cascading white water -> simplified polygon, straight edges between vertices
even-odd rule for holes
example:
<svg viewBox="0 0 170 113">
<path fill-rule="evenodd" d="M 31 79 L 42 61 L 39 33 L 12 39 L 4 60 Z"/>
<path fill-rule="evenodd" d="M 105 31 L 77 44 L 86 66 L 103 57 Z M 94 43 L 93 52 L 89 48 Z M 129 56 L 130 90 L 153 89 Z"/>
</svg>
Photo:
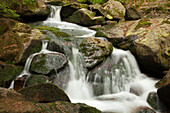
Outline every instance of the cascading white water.
<svg viewBox="0 0 170 113">
<path fill-rule="evenodd" d="M 137 108 L 137 107 L 146 106 L 150 107 L 146 101 L 147 96 L 149 92 L 157 90 L 154 88 L 155 81 L 147 77 L 143 74 L 141 73 L 139 69 L 136 61 L 134 57 L 129 51 L 125 51 L 118 49 L 114 49 L 111 57 L 113 57 L 112 63 L 116 65 L 112 67 L 111 71 L 107 70 L 103 70 L 106 76 L 107 77 L 103 78 L 97 73 L 95 75 L 93 83 L 88 81 L 90 77 L 85 75 L 85 71 L 81 62 L 80 61 L 79 53 L 78 49 L 74 48 L 72 48 L 73 56 L 73 60 L 69 61 L 70 71 L 70 79 L 67 85 L 66 92 L 70 98 L 73 103 L 82 102 L 80 103 L 85 103 L 91 106 L 95 107 L 104 112 L 125 113 L 132 113 L 133 110 Z M 78 26 L 78 25 L 65 22 L 61 22 L 59 18 L 60 18 L 59 12 L 61 9 L 61 7 L 52 7 L 52 13 L 50 17 L 45 21 L 42 23 L 45 25 L 58 28 L 62 31 L 67 30 L 67 33 L 76 33 L 75 36 L 80 36 L 85 37 L 90 36 L 94 36 L 96 32 L 92 30 L 90 30 L 84 27 Z M 48 42 L 43 42 L 42 50 L 38 53 L 36 53 L 32 55 L 28 58 L 24 68 L 23 73 L 28 75 L 29 73 L 29 68 L 32 60 L 35 55 L 45 53 L 52 53 L 46 49 L 47 45 Z M 95 96 L 94 93 L 93 84 L 97 84 L 97 82 L 101 82 L 103 86 L 104 90 L 103 94 L 99 96 Z M 140 95 L 138 96 L 130 92 L 130 88 L 138 89 L 137 90 Z M 83 31 L 83 33 L 77 33 L 77 28 L 79 31 Z M 111 75 L 110 77 L 106 75 Z M 22 73 L 21 75 L 19 75 L 21 78 Z"/>
<path fill-rule="evenodd" d="M 154 83 L 157 82 L 142 74 L 139 69 L 136 61 L 134 57 L 129 51 L 125 51 L 117 49 L 114 48 L 114 50 L 111 57 L 115 58 L 112 62 L 118 66 L 113 66 L 112 70 L 110 71 L 106 70 L 104 71 L 105 75 L 111 75 L 111 77 L 105 76 L 107 77 L 103 78 L 99 75 L 96 73 L 93 83 L 92 83 L 88 81 L 89 77 L 90 76 L 86 76 L 85 72 L 79 58 L 79 54 L 78 49 L 74 48 L 73 47 L 72 53 L 73 51 L 73 60 L 69 61 L 70 71 L 70 80 L 68 84 L 67 85 L 66 92 L 70 98 L 72 102 L 76 102 L 74 103 L 80 102 L 85 103 L 91 106 L 97 107 L 99 109 L 104 112 L 129 113 L 130 113 L 135 109 L 138 107 L 142 106 L 146 106 L 150 107 L 146 101 L 147 96 L 150 91 L 155 91 Z M 65 32 L 73 36 L 84 37 L 90 36 L 94 36 L 96 32 L 94 31 L 78 25 L 66 22 L 56 21 L 58 20 L 54 18 L 60 18 L 60 17 L 59 13 L 51 13 L 56 14 L 53 18 L 54 19 L 48 19 L 42 23 L 44 24 L 42 25 L 47 25 L 47 26 L 59 28 L 61 32 L 62 31 Z M 104 91 L 102 96 L 95 96 L 94 94 L 94 90 L 92 85 L 96 83 L 102 81 L 103 81 L 103 83 Z M 130 88 L 135 88 L 139 90 L 140 94 L 139 96 L 138 96 L 134 94 L 130 93 Z M 60 10 L 61 9 L 56 7 L 56 8 Z M 56 10 L 51 10 L 54 11 Z"/>
<path fill-rule="evenodd" d="M 34 57 L 35 56 L 39 54 L 46 53 L 54 53 L 56 52 L 49 51 L 47 50 L 48 40 L 42 40 L 42 48 L 40 52 L 36 53 L 33 54 L 28 57 L 25 64 L 24 69 L 19 76 L 15 77 L 18 78 L 22 77 L 26 75 L 28 79 L 28 77 L 32 74 L 29 72 L 29 70 L 32 60 Z M 9 89 L 13 89 L 14 87 L 14 80 L 13 80 L 10 85 Z"/>
<path fill-rule="evenodd" d="M 96 32 L 96 31 L 88 29 L 89 28 L 84 27 L 71 23 L 61 21 L 60 13 L 61 7 L 62 6 L 51 6 L 51 13 L 49 18 L 45 21 L 43 21 L 43 25 L 45 25 L 51 27 L 59 28 L 61 30 L 59 31 L 65 32 L 71 35 L 72 36 L 82 37 L 95 36 Z"/>
<path fill-rule="evenodd" d="M 92 88 L 88 82 L 87 81 L 85 73 L 83 70 L 83 65 L 82 65 L 80 60 L 79 57 L 79 53 L 77 48 L 72 48 L 73 56 L 73 60 L 71 61 L 69 61 L 70 71 L 70 80 L 68 84 L 66 89 L 66 93 L 70 95 L 67 95 L 72 99 L 85 99 L 92 98 L 93 95 Z"/>
<path fill-rule="evenodd" d="M 113 61 L 115 65 L 121 62 L 122 63 L 120 67 L 115 69 L 113 66 L 115 73 L 111 73 L 116 77 L 112 77 L 112 81 L 109 77 L 105 77 L 103 81 L 104 91 L 103 95 L 101 96 L 94 96 L 94 94 L 92 88 L 92 84 L 88 82 L 88 79 L 84 73 L 78 58 L 78 54 L 79 56 L 78 50 L 74 48 L 73 51 L 73 61 L 69 63 L 71 72 L 70 75 L 71 79 L 68 84 L 66 91 L 66 92 L 70 98 L 73 103 L 85 103 L 89 105 L 97 108 L 104 112 L 125 113 L 131 113 L 132 111 L 138 107 L 145 106 L 150 107 L 146 101 L 148 93 L 152 91 L 156 91 L 154 85 L 156 81 L 153 80 L 147 77 L 143 74 L 141 73 L 139 69 L 136 61 L 134 57 L 129 51 L 125 51 L 118 49 L 114 49 L 112 56 L 114 59 Z M 138 96 L 132 93 L 130 93 L 130 88 L 131 86 L 135 86 L 139 90 L 141 94 Z M 101 79 L 101 77 L 100 76 L 96 74 L 94 82 L 95 82 L 97 78 Z M 108 72 L 106 69 L 106 76 Z M 124 71 L 122 74 L 122 70 Z"/>
</svg>

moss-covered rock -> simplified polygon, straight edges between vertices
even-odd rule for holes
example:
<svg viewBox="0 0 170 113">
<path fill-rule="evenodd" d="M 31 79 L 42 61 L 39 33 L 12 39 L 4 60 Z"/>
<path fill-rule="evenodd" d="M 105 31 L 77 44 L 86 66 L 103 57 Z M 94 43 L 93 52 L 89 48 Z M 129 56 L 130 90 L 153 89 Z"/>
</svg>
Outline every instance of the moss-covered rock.
<svg viewBox="0 0 170 113">
<path fill-rule="evenodd" d="M 4 87 L 7 88 L 11 85 L 10 84 L 15 77 L 19 75 L 23 68 L 24 67 L 19 66 L 15 66 L 13 65 L 7 64 L 0 62 L 0 87 Z"/>
<path fill-rule="evenodd" d="M 169 84 L 170 82 L 170 68 L 168 72 L 167 70 L 167 74 L 159 81 L 154 85 L 158 88 Z"/>
<path fill-rule="evenodd" d="M 47 76 L 41 75 L 32 75 L 28 77 L 25 83 L 25 85 L 26 87 L 36 85 L 34 84 L 43 83 L 47 83 L 45 82 L 49 81 Z"/>
<path fill-rule="evenodd" d="M 7 14 L 12 15 L 12 18 L 18 18 L 19 16 L 17 15 L 20 15 L 20 18 L 21 18 L 25 21 L 33 21 L 42 20 L 46 19 L 50 12 L 49 10 L 41 0 L 1 0 L 1 5 L 3 6 L 2 11 L 3 16 L 4 18 L 3 13 L 7 12 Z M 6 15 L 4 16 L 6 17 Z M 8 17 L 10 17 L 9 15 Z"/>
<path fill-rule="evenodd" d="M 72 14 L 74 15 L 72 15 L 65 20 L 72 23 L 74 23 L 85 26 L 89 26 L 101 24 L 105 21 L 103 17 L 101 16 L 95 16 L 95 13 L 87 9 L 84 8 L 80 9 L 77 11 Z"/>
<path fill-rule="evenodd" d="M 62 68 L 66 65 L 67 61 L 67 59 L 65 55 L 61 53 L 57 53 L 58 52 L 54 53 L 47 53 L 36 55 L 33 59 L 30 67 L 30 71 L 33 72 L 41 74 L 48 74 L 54 71 L 56 71 Z"/>
<path fill-rule="evenodd" d="M 22 94 L 25 98 L 26 100 L 31 101 L 43 102 L 47 103 L 48 102 L 61 101 L 65 101 L 70 102 L 70 100 L 65 92 L 57 86 L 53 84 L 49 83 L 39 83 L 41 84 L 36 84 L 36 85 L 24 88 L 19 91 L 18 92 Z"/>
<path fill-rule="evenodd" d="M 112 16 L 113 18 L 120 19 L 124 19 L 124 18 L 126 11 L 125 7 L 120 3 L 122 2 L 111 0 L 110 0 L 103 5 L 103 6 L 105 10 L 106 10 L 108 14 Z"/>
<path fill-rule="evenodd" d="M 11 19 L 1 18 L 0 19 L 0 54 L 0 59 L 3 61 L 16 64 L 17 62 L 18 64 L 23 56 L 23 54 L 28 47 L 29 49 L 29 47 L 34 39 L 39 40 L 40 40 L 40 38 L 38 38 L 43 36 L 42 32 L 36 35 L 35 34 L 35 30 L 32 30 L 30 26 L 26 24 L 22 23 L 19 22 Z"/>
<path fill-rule="evenodd" d="M 56 37 L 69 37 L 70 35 L 66 33 L 60 31 L 59 28 L 50 27 L 41 25 L 42 26 L 37 26 L 36 28 L 40 30 L 42 32 L 49 31 L 53 33 Z"/>
<path fill-rule="evenodd" d="M 100 113 L 102 112 L 93 107 L 88 106 L 84 104 L 78 103 L 74 104 L 69 102 L 63 101 L 59 101 L 48 103 L 41 103 L 29 101 L 25 101 L 24 97 L 20 94 L 14 91 L 8 89 L 0 88 L 0 112 L 5 113 L 39 113 L 62 113 L 60 112 L 67 113 L 80 113 L 78 112 L 85 113 Z M 50 89 L 46 90 L 47 91 Z M 56 96 L 55 94 L 54 96 Z"/>
<path fill-rule="evenodd" d="M 97 36 L 103 36 L 107 38 L 111 43 L 112 41 L 113 46 L 118 47 L 124 49 L 129 49 L 136 57 L 139 63 L 143 70 L 149 73 L 155 74 L 155 76 L 160 77 L 164 74 L 161 73 L 169 68 L 170 64 L 169 63 L 170 58 L 169 55 L 169 49 L 168 49 L 170 41 L 169 34 L 169 27 L 170 27 L 168 23 L 166 23 L 164 19 L 141 19 L 139 20 L 133 21 L 129 21 L 121 22 L 117 24 L 113 25 L 114 24 L 106 25 L 102 26 L 98 31 L 96 35 Z"/>
<path fill-rule="evenodd" d="M 1 1 L 0 2 L 0 17 L 10 18 L 15 19 L 19 19 L 20 15 L 16 14 L 16 11 L 15 10 L 11 10 L 6 4 Z"/>
<path fill-rule="evenodd" d="M 112 53 L 113 49 L 112 44 L 109 42 L 99 39 L 93 37 L 89 37 L 85 39 L 80 45 L 80 49 L 79 49 L 82 54 L 84 57 L 85 63 L 85 67 L 90 68 L 92 68 L 103 61 L 104 59 Z"/>
</svg>

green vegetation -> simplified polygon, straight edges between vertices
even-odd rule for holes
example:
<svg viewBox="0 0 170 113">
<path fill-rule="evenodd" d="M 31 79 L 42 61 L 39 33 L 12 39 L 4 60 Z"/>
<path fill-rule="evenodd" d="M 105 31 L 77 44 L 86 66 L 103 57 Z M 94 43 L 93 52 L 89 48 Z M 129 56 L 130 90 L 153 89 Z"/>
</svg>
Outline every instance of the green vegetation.
<svg viewBox="0 0 170 113">
<path fill-rule="evenodd" d="M 59 31 L 59 29 L 54 27 L 50 27 L 41 25 L 35 28 L 39 29 L 42 33 L 45 29 L 46 30 L 52 32 L 54 34 L 55 34 L 56 37 L 69 37 L 70 35 L 66 33 Z"/>
<path fill-rule="evenodd" d="M 146 20 L 141 20 L 137 23 L 139 24 L 135 27 L 135 29 L 139 29 L 141 27 L 148 27 L 153 23 L 151 23 Z"/>
<path fill-rule="evenodd" d="M 3 17 L 15 19 L 19 19 L 20 15 L 17 14 L 15 10 L 10 9 L 5 3 L 1 2 L 0 3 L 0 17 Z"/>
</svg>

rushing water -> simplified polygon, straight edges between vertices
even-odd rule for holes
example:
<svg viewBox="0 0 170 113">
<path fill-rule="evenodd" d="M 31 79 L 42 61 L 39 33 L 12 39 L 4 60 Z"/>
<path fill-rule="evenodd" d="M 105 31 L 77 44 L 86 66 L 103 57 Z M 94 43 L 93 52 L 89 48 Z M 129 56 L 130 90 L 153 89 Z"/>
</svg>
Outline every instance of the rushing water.
<svg viewBox="0 0 170 113">
<path fill-rule="evenodd" d="M 145 106 L 150 107 L 146 101 L 149 92 L 156 91 L 154 85 L 156 81 L 152 79 L 147 77 L 140 72 L 138 65 L 134 57 L 130 52 L 114 48 L 112 53 L 110 57 L 106 61 L 111 62 L 111 69 L 107 70 L 108 69 L 102 70 L 102 67 L 99 67 L 97 72 L 93 75 L 95 80 L 91 80 L 90 74 L 86 74 L 86 72 L 81 61 L 81 55 L 78 50 L 79 49 L 72 47 L 72 53 L 73 57 L 71 61 L 69 61 L 70 73 L 70 79 L 65 90 L 68 95 L 73 103 L 82 102 L 80 103 L 85 103 L 91 106 L 95 107 L 104 112 L 125 113 L 132 113 L 134 109 L 138 107 Z M 62 31 L 70 34 L 73 36 L 85 37 L 90 36 L 94 36 L 96 32 L 72 23 L 64 22 L 60 22 L 60 13 L 61 7 L 56 7 L 52 6 L 51 13 L 50 17 L 42 23 L 45 25 L 58 28 Z M 33 58 L 36 55 L 44 53 L 49 53 L 53 52 L 46 49 L 48 42 L 43 40 L 42 49 L 39 53 L 32 54 L 27 60 L 23 72 L 17 77 L 21 77 L 24 75 L 30 75 L 29 70 L 30 65 Z M 95 94 L 96 90 L 93 86 L 95 85 L 101 85 L 102 87 L 103 93 L 99 95 Z M 105 75 L 105 77 L 100 76 L 100 72 Z M 131 88 L 136 92 L 132 93 Z M 13 87 L 11 83 L 11 88 Z"/>
</svg>

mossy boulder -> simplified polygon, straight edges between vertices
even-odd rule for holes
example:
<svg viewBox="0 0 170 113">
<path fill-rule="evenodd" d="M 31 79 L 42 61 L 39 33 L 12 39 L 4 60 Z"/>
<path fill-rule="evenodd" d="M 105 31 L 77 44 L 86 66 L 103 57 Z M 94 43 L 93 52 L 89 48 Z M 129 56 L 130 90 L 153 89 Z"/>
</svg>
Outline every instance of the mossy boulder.
<svg viewBox="0 0 170 113">
<path fill-rule="evenodd" d="M 41 83 L 45 83 L 49 81 L 47 76 L 43 75 L 34 75 L 36 74 L 29 76 L 26 81 L 25 84 L 26 87 L 35 85 L 36 84 Z"/>
<path fill-rule="evenodd" d="M 24 96 L 27 101 L 32 101 L 43 102 L 47 103 L 48 102 L 63 101 L 71 102 L 70 101 L 70 100 L 65 92 L 57 86 L 53 84 L 49 83 L 39 83 L 41 84 L 36 84 L 36 85 L 24 88 L 18 91 L 20 93 Z"/>
<path fill-rule="evenodd" d="M 45 103 L 39 104 L 40 109 L 41 107 L 42 112 L 49 113 L 53 112 L 54 113 L 62 113 L 60 112 L 69 113 L 101 113 L 101 111 L 93 107 L 89 106 L 85 104 L 79 103 L 74 104 L 69 102 L 61 101 L 56 101 L 58 102 L 54 102 L 43 104 Z"/>
<path fill-rule="evenodd" d="M 121 22 L 115 25 L 111 24 L 103 26 L 98 31 L 96 35 L 97 36 L 103 36 L 107 38 L 111 43 L 112 41 L 113 46 L 124 49 L 127 49 L 131 51 L 136 57 L 143 72 L 144 71 L 150 73 L 156 77 L 162 77 L 162 72 L 170 68 L 169 60 L 170 60 L 168 47 L 170 46 L 169 33 L 169 27 L 170 27 L 166 20 L 162 19 L 141 19 L 139 20 L 133 21 L 129 21 Z"/>
<path fill-rule="evenodd" d="M 16 11 L 9 8 L 8 5 L 7 5 L 1 1 L 0 2 L 0 17 L 10 18 L 18 20 L 20 16 L 21 15 L 16 14 Z"/>
<path fill-rule="evenodd" d="M 10 84 L 14 78 L 20 74 L 23 68 L 22 66 L 17 66 L 13 65 L 0 62 L 0 87 L 4 87 L 7 88 L 11 85 Z"/>
<path fill-rule="evenodd" d="M 91 107 L 85 104 L 79 103 L 74 104 L 67 101 L 57 101 L 49 103 L 41 103 L 30 101 L 25 101 L 25 100 L 24 96 L 19 93 L 15 92 L 15 91 L 3 88 L 0 88 L 0 112 L 5 113 L 27 113 L 25 112 L 30 113 L 62 113 L 60 112 L 69 113 L 79 113 L 77 112 L 86 113 L 84 112 L 91 113 L 100 113 L 102 112 L 93 107 Z M 50 86 L 50 89 L 49 89 L 46 86 L 47 90 L 43 91 L 45 92 L 51 89 L 52 89 L 51 87 L 53 87 L 53 91 L 56 92 L 56 88 L 58 92 L 59 90 L 55 87 L 57 86 Z M 56 100 L 56 96 L 59 96 L 55 94 L 55 95 L 52 96 L 52 97 L 54 96 Z M 61 94 L 60 96 L 64 97 L 65 93 L 64 96 L 61 92 Z M 60 93 L 57 92 L 57 94 L 60 94 Z M 68 99 L 68 97 L 66 96 L 67 98 L 65 99 Z M 48 94 L 46 95 L 43 96 L 47 96 Z M 50 97 L 51 95 L 49 94 L 49 95 Z M 36 94 L 36 91 L 35 92 Z"/>
<path fill-rule="evenodd" d="M 52 27 L 46 26 L 40 25 L 42 26 L 37 26 L 36 28 L 40 30 L 42 33 L 46 34 L 46 31 L 50 31 L 51 32 L 57 37 L 69 37 L 70 35 L 66 33 L 60 31 L 59 28 Z"/>
<path fill-rule="evenodd" d="M 8 14 L 12 13 L 10 14 L 14 15 L 13 18 L 15 18 L 19 17 L 18 14 L 19 16 L 20 14 L 20 18 L 24 21 L 32 21 L 43 20 L 47 18 L 50 12 L 50 11 L 46 6 L 41 0 L 1 0 L 1 2 L 4 8 L 2 10 L 2 15 L 4 12 L 8 12 L 6 13 Z"/>
<path fill-rule="evenodd" d="M 89 68 L 93 68 L 94 67 L 98 64 L 102 62 L 105 58 L 111 54 L 113 50 L 113 47 L 111 43 L 103 40 L 92 37 L 87 37 L 85 40 L 84 39 L 80 45 L 79 51 L 81 52 L 84 58 L 85 62 L 85 67 Z"/>
<path fill-rule="evenodd" d="M 126 11 L 125 7 L 120 3 L 122 2 L 111 0 L 110 0 L 103 5 L 103 6 L 105 10 L 106 10 L 108 14 L 112 16 L 113 18 L 118 19 L 124 19 L 124 18 Z"/>
<path fill-rule="evenodd" d="M 19 22 L 11 19 L 1 18 L 0 19 L 0 52 L 3 54 L 0 54 L 0 60 L 10 63 L 16 64 L 20 62 L 20 61 L 23 56 L 23 54 L 28 47 L 29 49 L 29 47 L 34 39 L 36 40 L 40 40 L 40 38 L 38 38 L 43 36 L 43 34 L 41 33 L 38 34 L 36 31 L 37 35 L 35 35 L 35 30 L 30 27 L 29 25 L 22 23 Z"/>
<path fill-rule="evenodd" d="M 67 60 L 67 59 L 65 55 L 61 53 L 55 52 L 57 53 L 44 53 L 36 55 L 33 59 L 30 67 L 30 71 L 33 72 L 41 74 L 48 74 L 54 72 L 52 71 L 58 72 L 56 71 L 62 68 L 64 68 L 65 64 L 66 66 Z"/>
<path fill-rule="evenodd" d="M 62 9 L 61 10 L 61 18 L 62 20 L 72 15 L 73 13 L 82 8 L 86 8 L 87 10 L 88 6 L 87 4 L 83 4 L 77 3 L 73 2 L 75 3 L 71 3 L 63 5 Z"/>
<path fill-rule="evenodd" d="M 95 13 L 87 9 L 84 8 L 80 9 L 77 11 L 72 14 L 74 15 L 72 15 L 65 20 L 72 23 L 74 23 L 85 26 L 89 26 L 101 24 L 105 21 L 103 17 L 101 16 L 95 16 Z"/>
</svg>

